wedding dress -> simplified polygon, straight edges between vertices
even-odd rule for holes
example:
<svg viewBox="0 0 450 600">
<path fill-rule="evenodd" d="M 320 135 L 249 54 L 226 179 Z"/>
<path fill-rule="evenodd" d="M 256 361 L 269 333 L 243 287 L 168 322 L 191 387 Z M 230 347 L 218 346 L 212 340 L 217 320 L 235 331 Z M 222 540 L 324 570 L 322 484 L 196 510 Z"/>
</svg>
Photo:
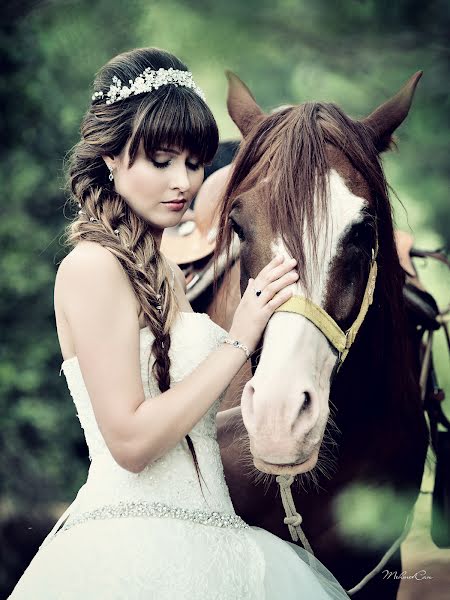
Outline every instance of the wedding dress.
<svg viewBox="0 0 450 600">
<path fill-rule="evenodd" d="M 136 474 L 121 468 L 113 459 L 98 428 L 77 358 L 73 357 L 62 363 L 61 370 L 65 375 L 89 449 L 91 462 L 87 479 L 72 504 L 43 543 L 11 595 L 11 600 L 310 600 L 349 598 L 323 565 L 304 550 L 277 537 L 263 529 L 249 526 L 235 513 L 225 480 L 217 438 L 215 419 L 222 397 L 218 398 L 189 434 L 196 450 L 202 483 L 200 487 L 192 456 L 184 439 L 166 454 Z M 181 312 L 171 329 L 170 370 L 172 387 L 184 378 L 218 346 L 226 333 L 205 314 Z M 142 381 L 147 402 L 160 393 L 156 380 L 152 374 L 147 380 L 149 352 L 153 336 L 148 328 L 140 330 L 140 360 Z"/>
</svg>

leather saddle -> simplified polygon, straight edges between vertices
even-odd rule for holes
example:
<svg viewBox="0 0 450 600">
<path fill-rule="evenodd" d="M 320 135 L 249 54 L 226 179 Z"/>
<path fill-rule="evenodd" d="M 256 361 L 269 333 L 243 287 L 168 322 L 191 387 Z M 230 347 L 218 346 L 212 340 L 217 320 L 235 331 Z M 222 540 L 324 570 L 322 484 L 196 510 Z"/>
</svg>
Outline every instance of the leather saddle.
<svg viewBox="0 0 450 600">
<path fill-rule="evenodd" d="M 214 266 L 213 261 L 219 217 L 218 211 L 220 198 L 225 189 L 227 183 L 231 165 L 227 165 L 217 170 L 205 180 L 196 198 L 194 208 L 187 220 L 172 228 L 167 228 L 164 232 L 161 244 L 161 251 L 170 259 L 176 262 L 182 270 L 186 279 L 186 290 L 187 298 L 191 302 L 201 295 L 214 282 Z M 226 257 L 220 257 L 216 274 L 221 275 L 227 267 Z M 239 245 L 236 241 L 233 245 L 231 253 L 232 263 L 238 257 Z"/>
<path fill-rule="evenodd" d="M 433 297 L 425 289 L 419 278 L 412 261 L 413 256 L 428 256 L 430 253 L 418 251 L 414 249 L 414 239 L 412 235 L 406 232 L 395 230 L 395 238 L 400 264 L 406 275 L 403 293 L 407 309 L 416 325 L 420 325 L 424 330 L 438 330 L 442 324 L 438 321 L 439 309 Z"/>
</svg>

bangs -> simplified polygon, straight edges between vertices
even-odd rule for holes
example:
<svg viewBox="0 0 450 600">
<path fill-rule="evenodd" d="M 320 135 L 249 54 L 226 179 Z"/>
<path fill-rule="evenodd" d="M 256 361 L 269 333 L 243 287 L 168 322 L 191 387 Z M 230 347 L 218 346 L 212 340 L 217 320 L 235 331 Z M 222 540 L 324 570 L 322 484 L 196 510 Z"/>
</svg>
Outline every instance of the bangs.
<svg viewBox="0 0 450 600">
<path fill-rule="evenodd" d="M 192 89 L 168 85 L 161 88 L 141 101 L 136 113 L 129 152 L 131 167 L 141 142 L 146 155 L 150 160 L 157 149 L 164 148 L 176 148 L 182 151 L 187 151 L 203 164 L 207 164 L 211 162 L 217 150 L 219 138 L 217 125 L 211 111 L 202 99 Z"/>
</svg>

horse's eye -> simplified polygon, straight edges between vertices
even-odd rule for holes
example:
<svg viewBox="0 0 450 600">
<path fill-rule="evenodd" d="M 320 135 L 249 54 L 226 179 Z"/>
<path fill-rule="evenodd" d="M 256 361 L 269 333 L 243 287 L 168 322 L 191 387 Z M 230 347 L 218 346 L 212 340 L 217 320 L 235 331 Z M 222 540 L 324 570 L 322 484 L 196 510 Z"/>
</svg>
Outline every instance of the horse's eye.
<svg viewBox="0 0 450 600">
<path fill-rule="evenodd" d="M 245 238 L 243 229 L 242 228 L 235 220 L 231 215 L 230 217 L 230 221 L 233 229 L 236 233 L 241 241 L 244 241 Z"/>
<path fill-rule="evenodd" d="M 363 251 L 367 254 L 367 250 L 373 243 L 373 225 L 370 221 L 365 221 L 354 226 L 351 230 L 347 238 L 347 245 L 355 246 L 359 250 Z"/>
</svg>

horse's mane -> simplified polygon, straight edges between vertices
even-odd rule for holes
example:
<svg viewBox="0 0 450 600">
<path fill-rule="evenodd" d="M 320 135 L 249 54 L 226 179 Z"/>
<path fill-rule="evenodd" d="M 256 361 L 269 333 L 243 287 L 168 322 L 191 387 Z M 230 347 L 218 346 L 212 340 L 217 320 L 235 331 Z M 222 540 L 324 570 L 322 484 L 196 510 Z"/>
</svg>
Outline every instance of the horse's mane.
<svg viewBox="0 0 450 600">
<path fill-rule="evenodd" d="M 380 160 L 369 130 L 364 123 L 350 119 L 335 104 L 321 103 L 306 103 L 271 114 L 256 125 L 243 142 L 236 158 L 229 183 L 221 202 L 216 255 L 230 248 L 233 233 L 228 216 L 233 202 L 238 196 L 245 200 L 245 193 L 257 187 L 261 210 L 266 210 L 273 232 L 281 235 L 291 255 L 297 259 L 300 280 L 308 291 L 311 282 L 305 274 L 310 273 L 313 278 L 318 264 L 305 266 L 305 234 L 317 262 L 318 227 L 324 227 L 328 210 L 328 175 L 330 167 L 326 147 L 333 146 L 342 152 L 367 183 L 371 196 L 370 211 L 374 218 L 378 233 L 378 277 L 373 306 L 369 312 L 352 349 L 333 385 L 331 398 L 341 411 L 344 397 L 349 410 L 355 410 L 363 418 L 373 419 L 397 405 L 392 415 L 393 428 L 398 427 L 397 415 L 411 422 L 415 421 L 417 427 L 417 409 L 421 411 L 412 353 L 409 344 L 402 290 L 404 275 L 400 266 L 394 240 L 392 213 L 387 186 Z M 364 387 L 368 392 L 363 400 L 360 393 Z"/>
</svg>

